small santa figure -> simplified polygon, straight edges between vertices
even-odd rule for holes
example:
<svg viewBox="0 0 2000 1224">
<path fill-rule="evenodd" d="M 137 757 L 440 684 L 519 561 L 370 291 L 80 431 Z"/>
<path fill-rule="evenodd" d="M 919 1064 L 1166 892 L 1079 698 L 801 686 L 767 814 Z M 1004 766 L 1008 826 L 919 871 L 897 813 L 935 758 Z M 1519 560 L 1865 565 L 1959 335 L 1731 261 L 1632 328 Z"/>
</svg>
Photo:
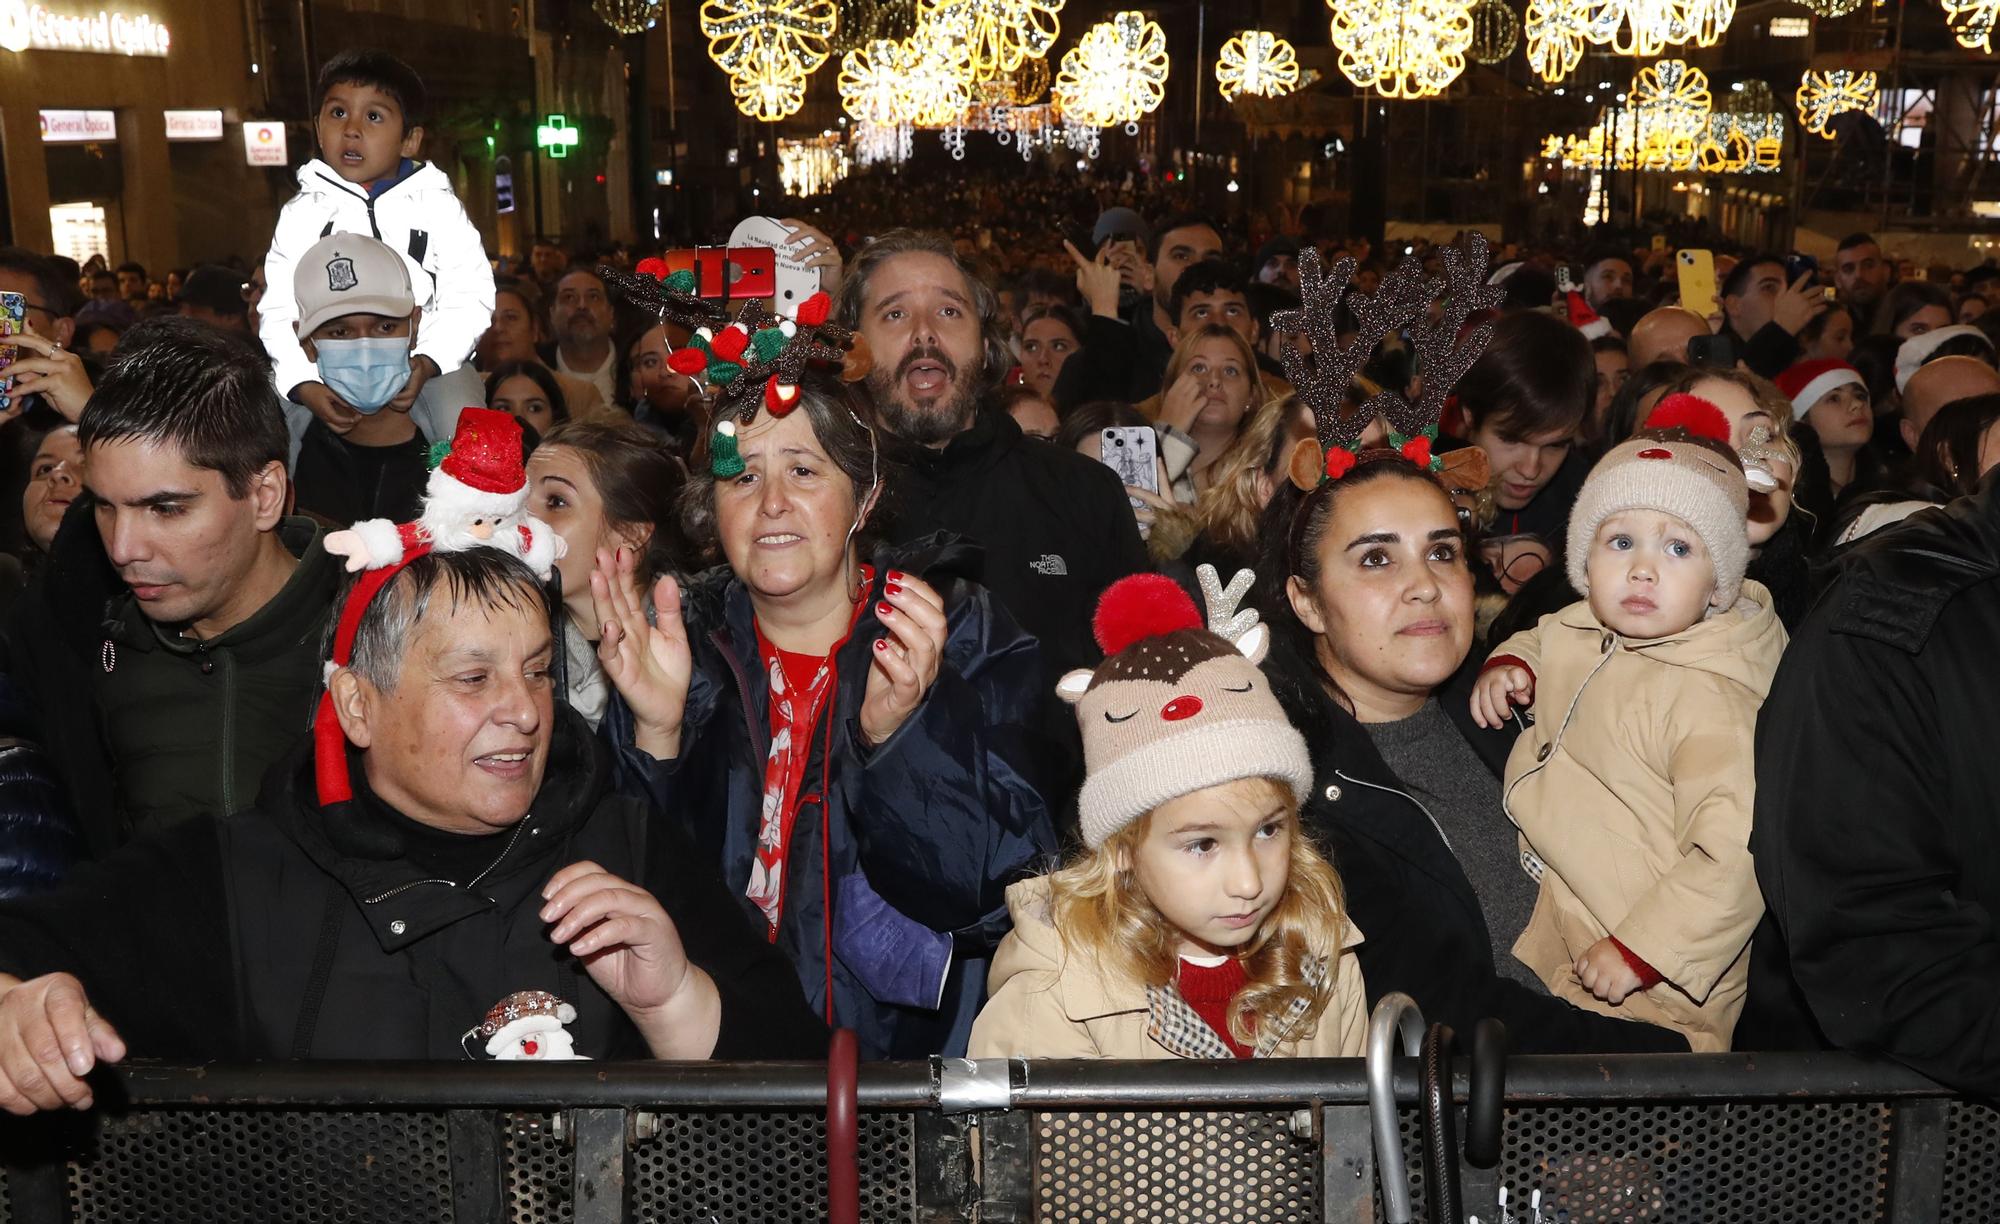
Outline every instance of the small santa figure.
<svg viewBox="0 0 2000 1224">
<path fill-rule="evenodd" d="M 417 522 L 400 524 L 383 519 L 361 521 L 348 530 L 331 533 L 324 542 L 327 552 L 345 558 L 348 573 L 397 565 L 422 545 L 438 551 L 458 551 L 481 546 L 494 547 L 520 558 L 546 582 L 555 561 L 566 553 L 565 543 L 546 523 L 525 512 L 528 488 L 523 459 L 523 430 L 511 414 L 479 407 L 462 409 L 449 446 L 432 448 L 434 467 L 429 478 L 422 512 Z"/>
<path fill-rule="evenodd" d="M 572 1037 L 563 1026 L 576 1020 L 577 1014 L 573 1006 L 548 991 L 531 990 L 513 993 L 495 1004 L 474 1032 L 485 1040 L 485 1052 L 494 1060 L 588 1061 L 588 1057 L 574 1052 Z"/>
</svg>

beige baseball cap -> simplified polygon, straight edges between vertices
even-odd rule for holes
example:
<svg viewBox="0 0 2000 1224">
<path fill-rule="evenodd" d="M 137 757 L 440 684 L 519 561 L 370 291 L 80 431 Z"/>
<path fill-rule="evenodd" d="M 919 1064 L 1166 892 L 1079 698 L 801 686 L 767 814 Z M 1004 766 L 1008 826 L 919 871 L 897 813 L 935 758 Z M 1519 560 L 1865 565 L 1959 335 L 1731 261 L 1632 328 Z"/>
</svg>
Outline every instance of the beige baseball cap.
<svg viewBox="0 0 2000 1224">
<path fill-rule="evenodd" d="M 404 259 L 389 246 L 369 236 L 343 233 L 326 236 L 304 253 L 294 268 L 293 283 L 300 314 L 298 334 L 302 339 L 331 319 L 356 312 L 399 318 L 408 317 L 416 307 L 410 275 Z"/>
</svg>

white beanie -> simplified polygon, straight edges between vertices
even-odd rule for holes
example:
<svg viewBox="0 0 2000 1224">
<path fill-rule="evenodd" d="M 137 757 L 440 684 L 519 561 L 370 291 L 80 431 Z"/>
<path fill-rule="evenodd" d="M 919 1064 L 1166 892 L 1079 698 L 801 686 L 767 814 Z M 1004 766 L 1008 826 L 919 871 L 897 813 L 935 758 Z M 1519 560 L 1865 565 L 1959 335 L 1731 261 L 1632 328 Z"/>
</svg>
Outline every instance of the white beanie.
<svg viewBox="0 0 2000 1224">
<path fill-rule="evenodd" d="M 1670 514 L 1687 522 L 1704 543 L 1714 566 L 1717 593 L 1724 608 L 1734 604 L 1740 591 L 1749 558 L 1747 534 L 1748 486 L 1740 461 L 1728 444 L 1728 421 L 1714 404 L 1693 395 L 1679 394 L 1664 398 L 1638 434 L 1605 455 L 1587 477 L 1569 519 L 1566 565 L 1572 585 L 1579 593 L 1588 595 L 1587 557 L 1599 526 L 1613 514 L 1641 508 Z"/>
</svg>

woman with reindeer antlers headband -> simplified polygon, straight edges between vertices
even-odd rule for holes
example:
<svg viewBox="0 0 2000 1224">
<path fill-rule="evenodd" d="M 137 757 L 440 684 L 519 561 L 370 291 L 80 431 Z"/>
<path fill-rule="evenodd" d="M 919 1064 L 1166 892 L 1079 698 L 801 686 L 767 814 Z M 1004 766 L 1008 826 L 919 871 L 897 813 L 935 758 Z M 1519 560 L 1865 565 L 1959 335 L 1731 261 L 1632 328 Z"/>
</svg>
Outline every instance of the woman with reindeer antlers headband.
<svg viewBox="0 0 2000 1224">
<path fill-rule="evenodd" d="M 1354 270 L 1348 258 L 1323 274 L 1316 252 L 1302 253 L 1303 309 L 1273 320 L 1282 330 L 1310 335 L 1313 354 L 1287 349 L 1286 372 L 1315 415 L 1316 436 L 1299 442 L 1288 466 L 1291 478 L 1265 512 L 1262 607 L 1276 639 L 1267 667 L 1280 700 L 1312 751 L 1313 783 L 1303 815 L 1306 827 L 1321 839 L 1348 890 L 1348 912 L 1367 937 L 1357 951 L 1371 1002 L 1394 990 L 1413 995 L 1428 1016 L 1463 1030 L 1489 1014 L 1507 1022 L 1514 1048 L 1527 1053 L 1686 1049 L 1686 1042 L 1665 1030 L 1604 1019 L 1555 998 L 1508 953 L 1531 913 L 1537 887 L 1522 868 L 1516 833 L 1501 807 L 1498 776 L 1518 728 L 1488 731 L 1471 726 L 1465 697 L 1437 694 L 1471 678 L 1472 580 L 1467 561 L 1469 505 L 1490 480 L 1484 455 L 1475 447 L 1434 455 L 1438 410 L 1491 337 L 1491 323 L 1460 330 L 1498 294 L 1485 286 L 1486 244 L 1475 234 L 1463 248 L 1445 249 L 1445 279 L 1428 277 L 1408 259 L 1370 296 L 1347 297 L 1360 334 L 1344 346 L 1335 333 L 1335 312 Z M 1353 412 L 1343 405 L 1349 383 L 1382 338 L 1405 332 L 1419 359 L 1423 391 L 1413 403 L 1384 391 Z M 1389 424 L 1390 448 L 1360 449 L 1361 433 L 1380 416 Z"/>
<path fill-rule="evenodd" d="M 1056 844 L 1035 771 L 1045 753 L 1030 726 L 1042 707 L 1040 648 L 968 574 L 975 557 L 942 535 L 899 548 L 872 548 L 890 482 L 857 382 L 870 364 L 861 339 L 829 323 L 823 292 L 782 320 L 751 304 L 730 324 L 698 319 L 694 342 L 669 357 L 676 374 L 701 380 L 713 394 L 713 420 L 682 503 L 690 536 L 716 546 L 727 564 L 685 581 L 661 578 L 647 601 L 632 579 L 633 557 L 600 553 L 591 589 L 603 627 L 598 655 L 620 698 L 605 713 L 606 734 L 623 747 L 622 766 L 718 862 L 748 921 L 792 958 L 808 999 L 830 1023 L 855 1028 L 868 1059 L 962 1052 L 973 1013 L 983 996 L 985 959 L 1006 927 L 1004 889 Z M 669 276 L 650 294 L 685 315 L 693 285 Z"/>
</svg>

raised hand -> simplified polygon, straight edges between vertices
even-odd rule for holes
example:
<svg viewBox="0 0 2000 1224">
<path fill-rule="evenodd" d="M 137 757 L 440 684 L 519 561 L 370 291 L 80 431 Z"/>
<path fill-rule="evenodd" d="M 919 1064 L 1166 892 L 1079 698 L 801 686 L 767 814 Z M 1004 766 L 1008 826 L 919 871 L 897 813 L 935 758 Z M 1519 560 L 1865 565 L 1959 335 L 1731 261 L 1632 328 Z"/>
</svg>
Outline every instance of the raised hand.
<svg viewBox="0 0 2000 1224">
<path fill-rule="evenodd" d="M 1076 267 L 1076 284 L 1080 295 L 1093 315 L 1117 319 L 1120 290 L 1120 272 L 1110 261 L 1108 247 L 1099 251 L 1095 260 L 1084 257 L 1074 244 L 1066 239 L 1063 245 Z"/>
<path fill-rule="evenodd" d="M 871 667 L 859 716 L 860 730 L 870 746 L 883 744 L 921 704 L 939 672 L 948 628 L 942 598 L 929 585 L 911 575 L 891 571 L 885 585 L 884 601 L 875 610 L 886 631 L 874 644 Z"/>
<path fill-rule="evenodd" d="M 635 720 L 635 746 L 658 760 L 671 760 L 678 756 L 687 691 L 692 671 L 691 650 L 683 618 L 678 584 L 670 575 L 659 578 L 653 590 L 654 620 L 649 625 L 635 572 L 635 559 L 630 549 L 599 550 L 590 580 L 593 605 L 600 624 L 599 658 L 608 678 L 632 710 Z"/>
<path fill-rule="evenodd" d="M 20 414 L 25 396 L 38 394 L 70 423 L 76 422 L 94 389 L 78 355 L 28 330 L 4 341 L 18 346 L 26 353 L 0 372 L 0 380 L 12 379 L 12 387 L 0 395 L 0 423 Z"/>
</svg>

